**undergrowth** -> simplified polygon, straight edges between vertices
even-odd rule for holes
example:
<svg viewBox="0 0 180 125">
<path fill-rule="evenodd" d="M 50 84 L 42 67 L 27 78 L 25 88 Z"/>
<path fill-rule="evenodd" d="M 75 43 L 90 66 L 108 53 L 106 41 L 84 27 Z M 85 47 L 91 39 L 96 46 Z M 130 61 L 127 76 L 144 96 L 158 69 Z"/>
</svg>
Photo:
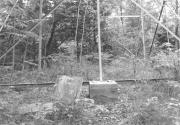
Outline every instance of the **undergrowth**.
<svg viewBox="0 0 180 125">
<path fill-rule="evenodd" d="M 168 104 L 172 102 L 172 98 L 179 103 L 178 97 L 180 95 L 178 87 L 175 87 L 168 85 L 167 81 L 151 83 L 145 81 L 141 81 L 143 82 L 132 85 L 125 85 L 119 86 L 119 99 L 117 103 L 114 103 L 109 106 L 103 103 L 104 106 L 100 106 L 96 104 L 90 104 L 90 108 L 86 108 L 80 104 L 71 106 L 63 105 L 53 98 L 53 87 L 33 88 L 28 87 L 28 88 L 19 87 L 11 88 L 1 88 L 0 101 L 0 122 L 6 124 L 12 124 L 16 125 L 25 123 L 33 125 L 40 125 L 38 124 L 47 125 L 52 125 L 56 124 L 65 125 L 76 125 L 80 124 L 84 125 L 91 124 L 102 125 L 102 121 L 104 125 L 112 125 L 124 120 L 124 119 L 128 119 L 126 123 L 128 125 L 174 125 L 172 116 L 173 117 L 180 117 L 175 114 L 179 107 L 175 108 Z M 52 63 L 50 67 L 43 68 L 41 72 L 37 71 L 38 70 L 28 71 L 26 70 L 12 73 L 11 71 L 7 70 L 3 70 L 3 67 L 1 68 L 3 76 L 1 83 L 10 83 L 14 84 L 23 83 L 28 83 L 32 84 L 34 83 L 55 82 L 58 75 L 77 76 L 83 77 L 84 81 L 98 80 L 99 72 L 98 67 L 98 63 L 93 63 L 92 61 L 86 60 L 81 65 L 74 60 L 70 59 L 66 57 L 58 56 Z M 103 63 L 103 71 L 104 79 L 107 80 L 111 79 L 115 80 L 122 79 L 139 79 L 158 78 L 162 76 L 157 71 L 153 66 L 151 62 L 136 59 L 130 60 L 125 59 L 117 57 L 118 58 L 107 63 Z M 20 105 L 42 103 L 46 103 L 50 102 L 55 105 L 56 109 L 51 112 L 47 112 L 44 118 L 37 117 L 37 112 L 28 113 L 21 115 L 17 110 Z M 100 107 L 101 112 L 92 112 L 92 108 L 94 110 Z M 131 114 L 137 114 L 133 118 Z M 169 117 L 170 113 L 172 117 Z M 107 116 L 111 118 L 109 120 Z M 170 72 L 167 76 L 171 74 Z M 167 107 L 171 107 L 168 109 Z"/>
</svg>

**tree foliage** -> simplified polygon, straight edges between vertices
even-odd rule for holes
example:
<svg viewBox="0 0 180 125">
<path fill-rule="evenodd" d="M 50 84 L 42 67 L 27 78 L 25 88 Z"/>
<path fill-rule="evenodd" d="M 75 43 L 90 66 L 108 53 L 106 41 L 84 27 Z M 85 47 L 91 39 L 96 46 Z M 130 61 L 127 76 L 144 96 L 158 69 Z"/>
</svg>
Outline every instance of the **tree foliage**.
<svg viewBox="0 0 180 125">
<path fill-rule="evenodd" d="M 98 48 L 97 45 L 97 15 L 96 0 L 81 0 L 81 4 L 80 0 L 76 0 L 72 1 L 68 0 L 60 1 L 62 0 L 44 0 L 43 5 L 43 16 L 48 15 L 48 17 L 43 19 L 43 52 L 44 57 L 52 54 L 60 52 L 59 47 L 64 43 L 72 42 L 75 38 L 77 28 L 77 41 L 73 41 L 79 43 L 76 47 L 76 53 L 80 52 L 81 44 L 82 43 L 83 55 L 88 55 L 95 52 L 96 53 Z M 140 15 L 141 10 L 131 2 L 116 0 L 111 1 L 107 0 L 101 1 L 101 33 L 103 52 L 107 52 L 113 54 L 113 55 L 130 56 L 134 55 L 141 58 L 143 54 L 142 41 L 141 22 L 140 18 L 117 18 L 114 16 L 127 15 Z M 17 0 L 2 0 L 0 3 L 1 8 L 0 11 L 0 22 L 3 27 L 0 33 L 0 55 L 1 55 L 20 39 L 21 43 L 16 47 L 16 55 L 21 63 L 24 59 L 34 61 L 32 62 L 37 62 L 39 35 L 39 28 L 38 26 L 32 31 L 29 30 L 39 22 L 39 0 L 19 0 L 11 14 L 10 12 L 12 8 L 15 4 Z M 145 30 L 145 38 L 146 45 L 147 51 L 151 43 L 155 28 L 155 23 L 148 16 L 144 16 Z M 162 49 L 167 49 L 160 47 L 169 41 L 175 47 L 175 42 L 174 38 L 170 36 L 167 38 L 166 31 L 159 28 L 158 33 L 156 37 L 156 41 L 155 48 Z M 159 5 L 161 5 L 160 1 L 148 0 L 150 1 L 143 2 L 143 6 L 151 13 L 158 18 L 159 13 L 160 9 Z M 170 11 L 166 7 L 166 12 L 167 13 L 163 12 L 162 22 L 173 31 L 175 32 L 175 25 L 176 27 L 176 33 L 178 36 L 177 27 L 177 21 L 173 20 L 174 19 L 166 15 L 171 15 Z M 12 51 L 7 56 L 6 62 L 11 62 L 12 58 Z M 50 14 L 49 13 L 53 8 L 57 6 L 59 2 L 62 2 L 58 8 Z M 77 22 L 78 8 L 79 10 L 78 28 L 77 26 Z M 175 4 L 171 4 L 167 3 L 170 7 L 176 7 Z M 8 16 L 7 23 L 5 21 Z M 84 38 L 82 42 L 82 34 Z M 79 3 L 80 4 L 79 8 L 78 7 Z M 26 53 L 26 56 L 23 55 Z M 1 59 L 1 63 L 3 62 Z M 84 35 L 83 33 L 84 28 Z"/>
</svg>

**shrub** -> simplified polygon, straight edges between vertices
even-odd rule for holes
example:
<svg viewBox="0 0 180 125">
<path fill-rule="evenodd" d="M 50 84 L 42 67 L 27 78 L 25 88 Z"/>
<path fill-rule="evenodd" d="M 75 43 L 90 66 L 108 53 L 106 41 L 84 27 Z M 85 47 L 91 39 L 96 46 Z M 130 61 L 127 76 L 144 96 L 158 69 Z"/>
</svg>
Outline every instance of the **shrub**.
<svg viewBox="0 0 180 125">
<path fill-rule="evenodd" d="M 176 125 L 174 124 L 172 119 L 167 117 L 168 116 L 163 116 L 163 115 L 159 110 L 158 108 L 153 105 L 149 105 L 149 106 L 145 108 L 142 111 L 141 109 L 141 113 L 140 113 L 131 120 L 131 125 Z"/>
</svg>

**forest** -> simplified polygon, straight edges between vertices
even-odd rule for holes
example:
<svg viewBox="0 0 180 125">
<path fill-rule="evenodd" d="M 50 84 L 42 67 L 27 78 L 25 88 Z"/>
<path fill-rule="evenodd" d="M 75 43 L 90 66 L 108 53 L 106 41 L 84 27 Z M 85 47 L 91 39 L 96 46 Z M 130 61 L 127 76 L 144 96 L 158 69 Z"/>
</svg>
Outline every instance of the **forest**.
<svg viewBox="0 0 180 125">
<path fill-rule="evenodd" d="M 0 0 L 0 125 L 180 125 L 180 50 L 180 1 L 178 0 Z M 111 100 L 111 93 L 115 100 Z M 103 95 L 95 95 L 100 93 Z"/>
</svg>

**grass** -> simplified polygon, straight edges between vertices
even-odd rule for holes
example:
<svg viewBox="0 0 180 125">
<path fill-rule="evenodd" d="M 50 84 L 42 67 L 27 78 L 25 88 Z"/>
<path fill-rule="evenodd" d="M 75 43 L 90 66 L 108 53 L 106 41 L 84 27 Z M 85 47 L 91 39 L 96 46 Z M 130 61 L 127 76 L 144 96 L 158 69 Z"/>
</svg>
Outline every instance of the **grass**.
<svg viewBox="0 0 180 125">
<path fill-rule="evenodd" d="M 29 88 L 19 93 L 11 89 L 2 89 L 1 92 L 4 91 L 0 96 L 0 111 L 1 109 L 0 118 L 1 116 L 0 122 L 3 124 L 10 124 L 10 122 L 16 125 L 22 124 L 41 125 L 56 125 L 60 124 L 65 125 L 85 125 L 90 124 L 103 125 L 115 125 L 119 124 L 126 119 L 125 125 L 174 125 L 173 118 L 171 118 L 177 116 L 176 111 L 178 111 L 178 106 L 173 112 L 174 107 L 169 107 L 169 104 L 172 103 L 171 98 L 177 99 L 180 102 L 177 97 L 171 94 L 167 95 L 168 86 L 164 86 L 165 83 L 153 83 L 145 82 L 147 83 L 125 84 L 119 86 L 119 97 L 117 101 L 112 103 L 106 104 L 95 104 L 90 101 L 85 101 L 85 97 L 86 93 L 82 94 L 81 99 L 83 100 L 73 105 L 69 106 L 61 104 L 60 102 L 52 98 L 53 92 L 54 91 L 52 87 L 36 88 Z M 45 112 L 45 117 L 39 117 L 37 112 L 31 112 L 24 114 L 18 113 L 18 107 L 27 104 L 31 104 L 40 103 L 45 104 L 50 102 L 54 104 L 56 108 L 50 112 Z M 172 89 L 175 95 L 179 93 L 176 89 Z"/>
<path fill-rule="evenodd" d="M 3 83 L 18 83 L 22 82 L 39 83 L 53 81 L 53 83 L 56 79 L 58 75 L 77 76 L 83 77 L 84 81 L 99 80 L 99 66 L 98 61 L 95 62 L 84 59 L 83 60 L 82 64 L 78 63 L 77 62 L 75 58 L 71 58 L 63 56 L 56 56 L 51 63 L 51 67 L 43 67 L 42 71 L 38 72 L 37 70 L 33 70 L 29 71 L 28 70 L 16 72 L 12 72 L 7 69 L 1 68 L 0 71 L 2 74 L 0 78 Z M 106 61 L 103 61 L 103 79 L 106 80 L 110 80 L 131 79 L 145 79 L 156 78 L 160 78 L 164 77 L 169 78 L 177 77 L 173 68 L 168 68 L 164 67 L 158 63 L 157 64 L 153 64 L 151 60 L 147 61 L 146 61 L 139 59 L 128 59 L 120 57 L 117 57 L 107 63 Z"/>
<path fill-rule="evenodd" d="M 1 88 L 0 101 L 0 124 L 8 124 L 17 125 L 21 124 L 34 125 L 77 125 L 86 125 L 90 124 L 101 125 L 116 125 L 124 122 L 124 125 L 174 125 L 175 117 L 180 117 L 177 113 L 179 111 L 180 107 L 174 107 L 169 104 L 180 103 L 178 96 L 180 95 L 178 87 L 174 87 L 169 85 L 166 81 L 158 82 L 152 82 L 142 81 L 141 83 L 131 84 L 124 84 L 119 86 L 119 96 L 118 101 L 110 104 L 94 104 L 90 102 L 85 101 L 85 95 L 87 95 L 87 92 L 83 93 L 81 97 L 83 101 L 74 105 L 69 106 L 63 105 L 53 97 L 54 87 L 32 88 Z M 65 61 L 58 60 L 49 68 L 43 68 L 42 72 L 35 71 L 27 71 L 11 73 L 2 69 L 3 75 L 6 75 L 6 79 L 4 79 L 0 82 L 5 83 L 10 83 L 14 84 L 21 83 L 40 83 L 52 81 L 55 82 L 58 75 L 79 76 L 83 77 L 84 81 L 98 80 L 98 63 L 92 63 L 88 61 L 80 65 L 76 61 L 72 61 L 64 60 Z M 113 61 L 109 64 L 103 64 L 103 73 L 105 80 L 114 79 L 131 79 L 135 78 L 139 79 L 144 78 L 156 78 L 160 76 L 159 73 L 152 68 L 151 63 L 137 60 L 135 66 L 132 60 L 118 59 Z M 51 112 L 45 112 L 45 117 L 38 117 L 38 112 L 33 112 L 22 114 L 18 112 L 18 107 L 27 104 L 33 104 L 40 103 L 44 104 L 48 102 L 53 103 L 56 108 Z M 172 99 L 172 98 L 176 100 L 176 103 Z"/>
</svg>

